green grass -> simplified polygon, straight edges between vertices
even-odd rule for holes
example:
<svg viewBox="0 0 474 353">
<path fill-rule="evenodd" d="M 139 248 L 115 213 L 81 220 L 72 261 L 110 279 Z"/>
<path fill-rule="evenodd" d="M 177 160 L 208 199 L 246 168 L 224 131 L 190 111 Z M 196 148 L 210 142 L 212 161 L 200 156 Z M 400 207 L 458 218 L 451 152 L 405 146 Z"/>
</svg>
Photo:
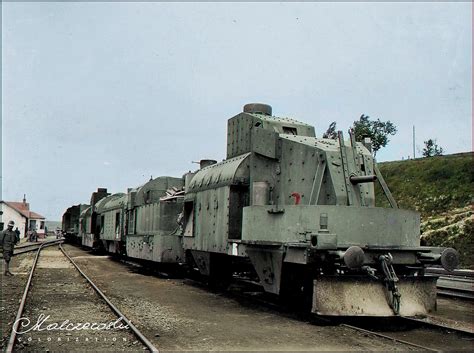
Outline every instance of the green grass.
<svg viewBox="0 0 474 353">
<path fill-rule="evenodd" d="M 453 247 L 460 252 L 461 267 L 468 268 L 474 268 L 473 204 L 474 194 L 473 152 L 467 153 L 400 161 L 380 163 L 379 168 L 400 208 L 415 210 L 421 212 L 422 224 L 422 240 L 429 246 Z M 390 207 L 381 189 L 377 182 L 376 191 L 376 206 Z"/>
<path fill-rule="evenodd" d="M 474 188 L 473 159 L 473 152 L 432 157 L 410 160 L 380 163 L 379 168 L 400 208 L 410 209 L 419 211 L 424 216 L 438 214 L 456 208 L 464 207 L 472 203 Z M 388 203 L 380 187 L 376 187 L 376 195 L 377 205 L 387 207 Z"/>
</svg>

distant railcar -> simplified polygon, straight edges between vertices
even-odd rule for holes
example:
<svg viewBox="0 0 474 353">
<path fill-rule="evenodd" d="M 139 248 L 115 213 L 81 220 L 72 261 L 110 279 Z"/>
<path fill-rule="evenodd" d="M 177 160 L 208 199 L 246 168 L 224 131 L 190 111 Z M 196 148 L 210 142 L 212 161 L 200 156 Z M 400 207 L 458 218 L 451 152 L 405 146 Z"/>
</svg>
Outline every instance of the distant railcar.
<svg viewBox="0 0 474 353">
<path fill-rule="evenodd" d="M 81 245 L 88 247 L 93 248 L 97 246 L 97 241 L 95 240 L 94 233 L 92 226 L 92 206 L 90 206 L 81 212 L 79 220 L 79 236 L 81 240 Z"/>
<path fill-rule="evenodd" d="M 102 246 L 107 252 L 114 253 L 119 253 L 124 252 L 125 246 L 124 221 L 127 198 L 127 195 L 123 193 L 116 193 L 101 199 L 97 204 L 95 208 L 95 212 L 97 216 L 97 228 L 99 229 L 98 234 Z"/>
<path fill-rule="evenodd" d="M 126 254 L 130 257 L 162 263 L 178 263 L 183 262 L 183 254 L 181 242 L 179 235 L 178 215 L 182 212 L 182 203 L 184 196 L 184 183 L 183 178 L 159 177 L 151 180 L 137 189 L 129 190 L 125 221 L 127 225 L 124 229 L 126 236 Z"/>
<path fill-rule="evenodd" d="M 98 219 L 96 209 L 101 205 L 103 199 L 110 195 L 110 193 L 108 193 L 106 188 L 98 188 L 97 191 L 92 193 L 91 197 L 90 206 L 83 211 L 82 212 L 79 219 L 79 235 L 81 239 L 82 245 L 88 247 L 96 249 L 100 248 L 102 244 L 100 240 L 100 219 Z"/>
<path fill-rule="evenodd" d="M 81 244 L 81 239 L 79 235 L 79 220 L 81 213 L 90 205 L 79 204 L 70 207 L 65 211 L 62 217 L 62 231 L 65 238 L 68 242 L 76 244 Z"/>
</svg>

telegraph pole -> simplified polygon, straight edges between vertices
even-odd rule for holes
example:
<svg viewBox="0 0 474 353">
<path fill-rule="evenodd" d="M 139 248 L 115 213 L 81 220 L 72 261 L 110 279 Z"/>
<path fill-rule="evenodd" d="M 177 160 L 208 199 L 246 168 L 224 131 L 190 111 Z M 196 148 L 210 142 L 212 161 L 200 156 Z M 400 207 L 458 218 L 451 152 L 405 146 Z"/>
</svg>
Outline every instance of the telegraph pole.
<svg viewBox="0 0 474 353">
<path fill-rule="evenodd" d="M 415 125 L 413 125 L 413 159 L 415 159 Z"/>
</svg>

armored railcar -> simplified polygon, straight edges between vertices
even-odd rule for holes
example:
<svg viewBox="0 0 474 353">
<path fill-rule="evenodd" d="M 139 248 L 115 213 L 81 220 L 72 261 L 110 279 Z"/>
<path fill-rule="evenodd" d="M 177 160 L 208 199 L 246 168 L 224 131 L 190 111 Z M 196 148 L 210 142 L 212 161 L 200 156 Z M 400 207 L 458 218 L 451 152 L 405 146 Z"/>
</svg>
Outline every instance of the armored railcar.
<svg viewBox="0 0 474 353">
<path fill-rule="evenodd" d="M 424 314 L 434 309 L 436 304 L 436 278 L 424 276 L 424 265 L 441 262 L 448 269 L 455 268 L 458 260 L 456 252 L 452 249 L 420 247 L 420 218 L 417 212 L 399 209 L 380 173 L 371 152 L 370 141 L 356 142 L 352 134 L 346 141 L 340 131 L 336 140 L 316 138 L 314 127 L 291 119 L 272 116 L 270 106 L 259 104 L 249 104 L 244 107 L 244 111 L 228 121 L 227 159 L 199 170 L 187 184 L 184 206 L 183 247 L 192 257 L 204 275 L 222 274 L 222 267 L 236 262 L 231 259 L 248 257 L 266 291 L 277 294 L 301 291 L 311 298 L 311 311 L 325 315 L 374 315 L 379 316 Z M 374 183 L 380 184 L 392 208 L 375 207 Z"/>
<path fill-rule="evenodd" d="M 99 237 L 102 246 L 107 252 L 114 253 L 120 253 L 125 251 L 125 234 L 124 230 L 127 195 L 123 193 L 115 193 L 100 200 L 97 204 L 95 210 L 97 217 L 97 225 Z"/>
<path fill-rule="evenodd" d="M 98 188 L 97 191 L 92 193 L 89 207 L 82 211 L 79 220 L 79 235 L 82 241 L 82 245 L 88 247 L 96 249 L 100 248 L 102 244 L 101 244 L 99 235 L 100 231 L 100 219 L 98 219 L 96 210 L 99 203 L 102 203 L 102 200 L 107 197 L 111 193 L 108 193 L 106 188 Z"/>
<path fill-rule="evenodd" d="M 181 241 L 178 232 L 179 227 L 177 222 L 178 216 L 182 211 L 183 187 L 184 183 L 182 178 L 159 177 L 151 180 L 137 189 L 133 189 L 128 191 L 126 239 L 126 252 L 129 257 L 162 263 L 179 263 L 183 261 Z"/>
<path fill-rule="evenodd" d="M 70 207 L 65 211 L 62 217 L 62 231 L 66 240 L 71 243 L 77 244 L 81 244 L 81 238 L 79 235 L 79 219 L 81 214 L 85 209 L 89 207 L 89 205 L 82 204 L 78 204 Z"/>
</svg>

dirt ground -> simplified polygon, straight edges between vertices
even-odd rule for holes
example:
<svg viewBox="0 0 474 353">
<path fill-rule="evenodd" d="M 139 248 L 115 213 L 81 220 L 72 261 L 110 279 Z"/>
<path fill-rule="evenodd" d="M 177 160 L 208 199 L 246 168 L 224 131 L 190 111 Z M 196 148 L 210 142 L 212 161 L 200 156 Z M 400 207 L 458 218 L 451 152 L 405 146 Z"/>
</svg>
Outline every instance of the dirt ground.
<svg viewBox="0 0 474 353">
<path fill-rule="evenodd" d="M 34 257 L 33 253 L 28 253 L 13 257 L 10 264 L 10 269 L 16 275 L 13 277 L 7 277 L 3 276 L 3 259 L 0 259 L 1 267 L 0 266 L 1 286 L 1 300 L 0 309 L 1 343 L 0 348 L 4 349 L 7 345 L 11 329 L 11 326 L 15 319 L 20 301 L 22 296 L 27 279 Z"/>
<path fill-rule="evenodd" d="M 437 312 L 428 317 L 428 321 L 465 330 L 474 333 L 474 303 L 471 301 L 463 299 L 454 299 L 443 297 L 438 297 L 437 304 Z"/>
</svg>

